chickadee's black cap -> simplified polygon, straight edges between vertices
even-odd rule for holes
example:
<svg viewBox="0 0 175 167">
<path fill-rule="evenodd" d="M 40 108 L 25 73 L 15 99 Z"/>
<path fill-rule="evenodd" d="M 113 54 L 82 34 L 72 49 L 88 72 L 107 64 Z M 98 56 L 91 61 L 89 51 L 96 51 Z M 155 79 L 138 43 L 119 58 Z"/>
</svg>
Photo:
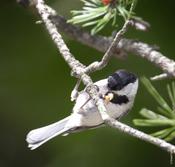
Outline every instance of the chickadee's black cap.
<svg viewBox="0 0 175 167">
<path fill-rule="evenodd" d="M 119 70 L 115 72 L 115 73 L 108 77 L 108 87 L 112 90 L 120 90 L 127 85 L 131 83 L 134 83 L 136 81 L 137 77 L 136 75 L 132 73 L 125 70 Z"/>
</svg>

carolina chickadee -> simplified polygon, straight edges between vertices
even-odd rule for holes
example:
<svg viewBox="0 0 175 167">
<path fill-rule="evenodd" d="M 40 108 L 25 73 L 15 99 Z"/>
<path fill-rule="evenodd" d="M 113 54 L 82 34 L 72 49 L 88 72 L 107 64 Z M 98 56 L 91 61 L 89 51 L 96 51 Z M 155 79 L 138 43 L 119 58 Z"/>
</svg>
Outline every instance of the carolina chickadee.
<svg viewBox="0 0 175 167">
<path fill-rule="evenodd" d="M 66 135 L 70 133 L 77 132 L 88 129 L 96 128 L 97 127 L 101 127 L 104 123 L 98 110 L 93 100 L 89 96 L 85 89 L 80 92 L 77 98 L 71 115 L 57 122 L 44 127 L 33 130 L 28 133 L 26 140 L 28 142 L 28 146 L 31 150 L 35 149 L 54 137 L 58 135 Z M 114 119 L 118 119 L 125 115 L 132 108 L 136 93 L 137 93 L 138 84 L 138 80 L 135 74 L 128 72 L 124 70 L 118 70 L 113 74 L 106 79 L 103 79 L 94 83 L 99 89 L 99 95 L 104 101 L 107 110 L 107 114 Z"/>
</svg>

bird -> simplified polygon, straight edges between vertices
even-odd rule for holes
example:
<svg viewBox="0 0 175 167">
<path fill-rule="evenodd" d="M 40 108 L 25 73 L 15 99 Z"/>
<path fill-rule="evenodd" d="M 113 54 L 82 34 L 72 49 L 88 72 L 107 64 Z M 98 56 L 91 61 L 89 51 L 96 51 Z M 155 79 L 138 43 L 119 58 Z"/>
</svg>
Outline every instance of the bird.
<svg viewBox="0 0 175 167">
<path fill-rule="evenodd" d="M 59 135 L 66 136 L 71 133 L 73 133 L 96 128 L 104 126 L 104 122 L 102 118 L 94 101 L 87 92 L 86 88 L 80 92 L 77 98 L 71 114 L 67 117 L 59 121 L 43 127 L 32 130 L 27 134 L 26 139 L 29 149 L 33 150 L 37 148 L 51 139 Z M 106 108 L 107 114 L 112 118 L 118 120 L 125 115 L 130 111 L 132 107 L 137 93 L 138 85 L 138 77 L 133 73 L 123 69 L 121 69 L 104 79 L 101 79 L 93 84 L 98 87 L 99 96 L 103 101 Z"/>
</svg>

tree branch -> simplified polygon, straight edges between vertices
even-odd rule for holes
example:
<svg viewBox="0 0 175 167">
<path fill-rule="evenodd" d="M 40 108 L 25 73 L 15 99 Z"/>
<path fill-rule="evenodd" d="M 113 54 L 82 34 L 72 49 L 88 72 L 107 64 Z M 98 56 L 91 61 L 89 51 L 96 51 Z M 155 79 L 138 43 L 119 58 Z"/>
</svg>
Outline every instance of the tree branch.
<svg viewBox="0 0 175 167">
<path fill-rule="evenodd" d="M 170 152 L 171 154 L 175 154 L 175 146 L 171 144 L 166 142 L 163 140 L 149 135 L 143 132 L 137 130 L 116 120 L 110 120 L 106 123 L 112 127 L 117 129 L 132 136 L 140 139 L 153 144 L 161 148 L 166 151 Z"/>
<path fill-rule="evenodd" d="M 153 48 L 155 47 L 149 46 L 149 45 L 142 42 L 130 40 L 125 39 L 123 40 L 122 40 L 120 48 L 122 48 L 126 51 L 134 54 L 141 57 L 146 59 L 151 62 L 162 70 L 169 75 L 175 77 L 175 64 L 174 60 L 168 58 L 161 53 L 155 49 Z"/>
<path fill-rule="evenodd" d="M 142 58 L 146 59 L 161 69 L 163 72 L 168 73 L 169 76 L 175 77 L 175 61 L 168 58 L 158 51 L 154 47 L 142 42 L 134 40 L 128 39 L 121 39 L 118 45 L 113 52 L 113 55 L 115 55 L 115 57 L 120 58 L 128 52 L 136 55 Z M 89 32 L 84 31 L 76 26 L 66 23 L 66 21 L 62 16 L 58 15 L 54 16 L 50 16 L 51 19 L 58 29 L 59 30 L 63 32 L 73 39 L 74 39 L 90 47 L 97 49 L 98 51 L 105 52 L 110 45 L 112 41 L 112 39 L 101 36 L 96 35 L 92 36 Z"/>
</svg>

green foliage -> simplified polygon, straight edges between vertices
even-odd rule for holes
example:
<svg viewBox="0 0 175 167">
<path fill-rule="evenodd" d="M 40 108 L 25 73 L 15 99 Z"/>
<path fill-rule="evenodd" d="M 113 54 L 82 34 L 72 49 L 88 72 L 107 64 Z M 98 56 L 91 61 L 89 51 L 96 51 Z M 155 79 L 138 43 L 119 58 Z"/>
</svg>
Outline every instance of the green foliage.
<svg viewBox="0 0 175 167">
<path fill-rule="evenodd" d="M 72 15 L 73 15 L 72 19 L 68 20 L 69 23 L 77 24 L 81 24 L 83 26 L 81 27 L 93 26 L 93 28 L 91 30 L 91 34 L 94 34 L 98 32 L 104 28 L 107 24 L 108 23 L 112 20 L 112 24 L 113 26 L 117 26 L 117 16 L 122 16 L 124 19 L 125 20 L 129 18 L 134 16 L 134 14 L 131 9 L 133 9 L 136 3 L 136 0 L 109 0 L 109 3 L 105 5 L 103 0 L 81 0 L 84 4 L 82 10 L 75 10 L 71 11 Z"/>
<path fill-rule="evenodd" d="M 164 128 L 161 130 L 151 134 L 152 135 L 166 140 L 169 141 L 175 138 L 175 82 L 172 82 L 171 86 L 169 85 L 167 85 L 167 89 L 170 101 L 171 101 L 171 105 L 169 105 L 167 101 L 162 97 L 147 78 L 143 77 L 141 80 L 148 91 L 157 102 L 159 105 L 157 108 L 157 112 L 155 112 L 145 108 L 141 109 L 140 114 L 146 119 L 134 119 L 133 121 L 135 125 L 140 126 L 154 127 L 158 127 L 162 126 Z"/>
</svg>

